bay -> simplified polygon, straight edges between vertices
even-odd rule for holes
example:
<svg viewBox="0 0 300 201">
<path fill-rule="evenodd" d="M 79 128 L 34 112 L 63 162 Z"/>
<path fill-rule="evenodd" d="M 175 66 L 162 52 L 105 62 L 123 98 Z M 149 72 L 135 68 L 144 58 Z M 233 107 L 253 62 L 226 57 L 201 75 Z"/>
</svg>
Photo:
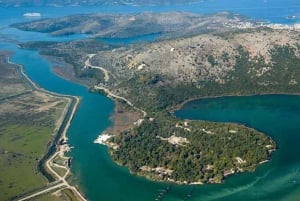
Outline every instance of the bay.
<svg viewBox="0 0 300 201">
<path fill-rule="evenodd" d="M 203 99 L 194 101 L 187 103 L 181 110 L 176 111 L 176 115 L 181 118 L 204 120 L 219 122 L 237 122 L 257 129 L 272 137 L 276 141 L 278 148 L 275 153 L 270 162 L 260 166 L 256 172 L 243 174 L 231 177 L 225 184 L 217 195 L 223 196 L 222 192 L 227 196 L 219 200 L 298 200 L 300 193 L 300 159 L 298 154 L 300 150 L 300 126 L 299 122 L 300 116 L 300 96 L 284 95 L 264 95 L 262 96 L 236 97 L 225 97 L 209 99 Z M 228 186 L 235 186 L 235 184 L 241 184 L 233 188 Z"/>
</svg>

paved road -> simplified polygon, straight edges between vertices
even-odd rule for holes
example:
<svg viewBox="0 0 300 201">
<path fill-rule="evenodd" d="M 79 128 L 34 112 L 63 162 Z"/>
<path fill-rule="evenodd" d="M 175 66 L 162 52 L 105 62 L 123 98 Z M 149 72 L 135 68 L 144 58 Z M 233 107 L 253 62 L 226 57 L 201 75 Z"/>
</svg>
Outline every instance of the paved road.
<svg viewBox="0 0 300 201">
<path fill-rule="evenodd" d="M 96 55 L 97 54 L 89 54 L 88 57 L 89 57 L 85 62 L 85 67 L 94 68 L 92 69 L 97 69 L 101 70 L 104 74 L 104 79 L 106 83 L 108 81 L 110 77 L 109 75 L 109 71 L 108 71 L 104 68 L 99 66 L 95 66 L 90 63 L 90 59 Z"/>
<path fill-rule="evenodd" d="M 51 191 L 53 190 L 60 189 L 64 187 L 66 187 L 65 183 L 62 183 L 58 184 L 54 186 L 50 187 L 35 193 L 23 198 L 22 198 L 17 201 L 24 201 L 40 195 Z"/>
<path fill-rule="evenodd" d="M 123 100 L 124 101 L 130 106 L 137 110 L 142 112 L 144 117 L 147 116 L 147 113 L 143 110 L 134 106 L 129 100 L 125 98 L 114 94 L 109 90 L 106 88 L 102 86 L 94 86 L 95 89 L 99 89 L 105 91 L 108 95 L 117 99 Z"/>
</svg>

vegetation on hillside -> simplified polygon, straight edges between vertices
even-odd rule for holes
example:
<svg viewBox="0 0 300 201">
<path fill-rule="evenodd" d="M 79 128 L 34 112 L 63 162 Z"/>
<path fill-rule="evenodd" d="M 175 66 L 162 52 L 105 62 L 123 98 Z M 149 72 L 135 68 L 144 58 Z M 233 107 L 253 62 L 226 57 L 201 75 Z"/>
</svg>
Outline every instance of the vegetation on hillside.
<svg viewBox="0 0 300 201">
<path fill-rule="evenodd" d="M 204 34 L 154 42 L 147 44 L 137 44 L 119 48 L 110 46 L 104 49 L 93 50 L 92 39 L 82 49 L 75 45 L 83 42 L 65 43 L 51 46 L 47 45 L 38 47 L 42 53 L 60 56 L 75 63 L 74 68 L 77 76 L 86 76 L 95 80 L 102 93 L 109 94 L 102 89 L 105 88 L 118 97 L 123 97 L 119 104 L 125 104 L 124 98 L 133 105 L 147 113 L 146 117 L 141 117 L 131 128 L 113 136 L 109 141 L 111 155 L 116 162 L 129 168 L 132 172 L 159 180 L 168 180 L 186 183 L 199 182 L 221 182 L 227 175 L 241 171 L 253 171 L 259 163 L 269 159 L 272 151 L 276 146 L 274 141 L 265 135 L 255 130 L 239 125 L 198 121 L 180 120 L 171 115 L 173 108 L 190 99 L 213 96 L 262 94 L 269 93 L 300 93 L 300 79 L 299 32 L 283 30 L 274 30 L 266 28 L 259 28 L 213 34 Z M 109 73 L 110 79 L 105 82 L 103 72 L 98 69 L 85 68 L 85 63 L 88 58 L 92 65 L 104 67 Z M 92 57 L 87 56 L 92 53 L 96 55 Z M 38 43 L 31 43 L 32 48 Z M 89 43 L 92 48 L 88 49 Z"/>
</svg>

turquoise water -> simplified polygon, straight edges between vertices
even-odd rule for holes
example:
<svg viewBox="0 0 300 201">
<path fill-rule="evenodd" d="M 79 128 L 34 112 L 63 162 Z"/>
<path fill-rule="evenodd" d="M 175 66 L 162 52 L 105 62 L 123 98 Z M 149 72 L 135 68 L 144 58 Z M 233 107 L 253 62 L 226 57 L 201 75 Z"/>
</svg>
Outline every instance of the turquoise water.
<svg viewBox="0 0 300 201">
<path fill-rule="evenodd" d="M 183 107 L 182 110 L 176 112 L 176 115 L 181 118 L 198 119 L 222 122 L 237 122 L 257 129 L 264 132 L 269 135 L 276 141 L 278 148 L 270 162 L 259 167 L 255 173 L 247 174 L 243 174 L 239 176 L 233 177 L 223 186 L 225 190 L 228 185 L 238 183 L 248 181 L 240 187 L 241 192 L 235 192 L 227 197 L 219 200 L 238 200 L 239 198 L 243 200 L 299 200 L 300 194 L 300 160 L 299 156 L 300 146 L 300 96 L 274 95 L 267 96 L 235 97 L 228 97 L 209 99 L 204 99 L 190 102 Z M 247 194 L 247 199 L 243 198 Z"/>
<path fill-rule="evenodd" d="M 70 146 L 74 147 L 70 154 L 73 158 L 72 172 L 76 182 L 89 200 L 96 201 L 100 200 L 107 201 L 152 201 L 158 198 L 164 189 L 168 189 L 166 193 L 162 195 L 164 201 L 190 200 L 200 201 L 221 200 L 227 201 L 244 200 L 278 201 L 297 200 L 300 196 L 300 159 L 298 155 L 300 147 L 300 96 L 270 96 L 236 97 L 212 99 L 207 99 L 189 103 L 182 110 L 177 112 L 178 117 L 183 118 L 202 119 L 226 122 L 239 122 L 255 128 L 272 136 L 278 144 L 279 148 L 272 158 L 271 162 L 260 166 L 255 173 L 247 173 L 231 177 L 223 185 L 187 186 L 182 186 L 153 182 L 132 175 L 125 169 L 114 164 L 109 157 L 106 147 L 92 143 L 97 136 L 110 125 L 109 116 L 113 111 L 114 105 L 111 100 L 99 94 L 89 93 L 86 88 L 77 84 L 64 80 L 52 73 L 50 63 L 41 57 L 34 51 L 17 49 L 16 41 L 47 40 L 56 40 L 61 41 L 78 39 L 87 36 L 57 37 L 52 37 L 45 34 L 18 31 L 14 29 L 5 27 L 10 23 L 27 20 L 21 16 L 26 12 L 41 12 L 44 17 L 52 17 L 84 12 L 97 12 L 133 13 L 144 11 L 153 11 L 180 10 L 207 13 L 224 10 L 228 10 L 246 15 L 252 18 L 263 19 L 273 22 L 292 23 L 293 20 L 287 20 L 286 16 L 300 14 L 300 3 L 296 0 L 285 1 L 281 0 L 239 0 L 212 0 L 207 2 L 192 5 L 159 7 L 143 6 L 134 7 L 126 6 L 111 7 L 107 6 L 99 7 L 38 8 L 0 8 L 0 36 L 7 38 L 0 40 L 0 49 L 16 51 L 12 61 L 26 65 L 25 69 L 30 78 L 43 88 L 55 92 L 80 96 L 81 103 L 68 132 Z"/>
<path fill-rule="evenodd" d="M 198 13 L 211 13 L 224 11 L 228 11 L 244 15 L 250 17 L 250 18 L 261 19 L 276 23 L 290 23 L 299 22 L 300 19 L 288 20 L 285 18 L 292 15 L 300 16 L 300 2 L 296 0 L 205 0 L 198 3 L 178 5 L 162 6 L 87 6 L 83 7 L 79 6 L 61 7 L 53 8 L 55 7 L 32 7 L 6 8 L 0 8 L 0 19 L 1 25 L 5 24 L 7 25 L 15 22 L 15 20 L 19 21 L 30 20 L 24 18 L 22 14 L 29 12 L 40 12 L 43 18 L 56 17 L 73 14 L 97 12 L 104 13 L 137 13 L 145 11 L 157 12 L 170 11 L 186 11 Z"/>
</svg>

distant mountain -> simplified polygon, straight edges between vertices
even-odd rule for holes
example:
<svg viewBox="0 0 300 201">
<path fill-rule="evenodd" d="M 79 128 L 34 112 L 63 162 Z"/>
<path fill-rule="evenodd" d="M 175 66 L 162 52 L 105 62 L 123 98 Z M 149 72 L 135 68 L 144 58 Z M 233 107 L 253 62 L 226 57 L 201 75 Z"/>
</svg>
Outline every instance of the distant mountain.
<svg viewBox="0 0 300 201">
<path fill-rule="evenodd" d="M 240 24 L 243 24 L 250 21 L 240 16 L 225 12 L 209 15 L 202 15 L 183 12 L 175 12 L 157 13 L 145 12 L 147 13 L 123 15 L 125 14 L 80 14 L 53 19 L 49 18 L 42 19 L 29 22 L 13 24 L 12 26 L 25 31 L 36 31 L 55 35 L 88 34 L 96 38 L 124 38 L 140 36 L 159 33 L 160 35 L 168 38 L 172 38 L 180 36 L 192 35 L 199 34 L 199 33 L 224 31 Z"/>
<path fill-rule="evenodd" d="M 86 5 L 127 5 L 131 4 L 136 5 L 164 5 L 177 4 L 181 4 L 204 1 L 202 0 L 0 0 L 0 6 L 6 6 L 4 7 L 12 6 L 16 7 L 23 6 L 67 6 Z"/>
</svg>

